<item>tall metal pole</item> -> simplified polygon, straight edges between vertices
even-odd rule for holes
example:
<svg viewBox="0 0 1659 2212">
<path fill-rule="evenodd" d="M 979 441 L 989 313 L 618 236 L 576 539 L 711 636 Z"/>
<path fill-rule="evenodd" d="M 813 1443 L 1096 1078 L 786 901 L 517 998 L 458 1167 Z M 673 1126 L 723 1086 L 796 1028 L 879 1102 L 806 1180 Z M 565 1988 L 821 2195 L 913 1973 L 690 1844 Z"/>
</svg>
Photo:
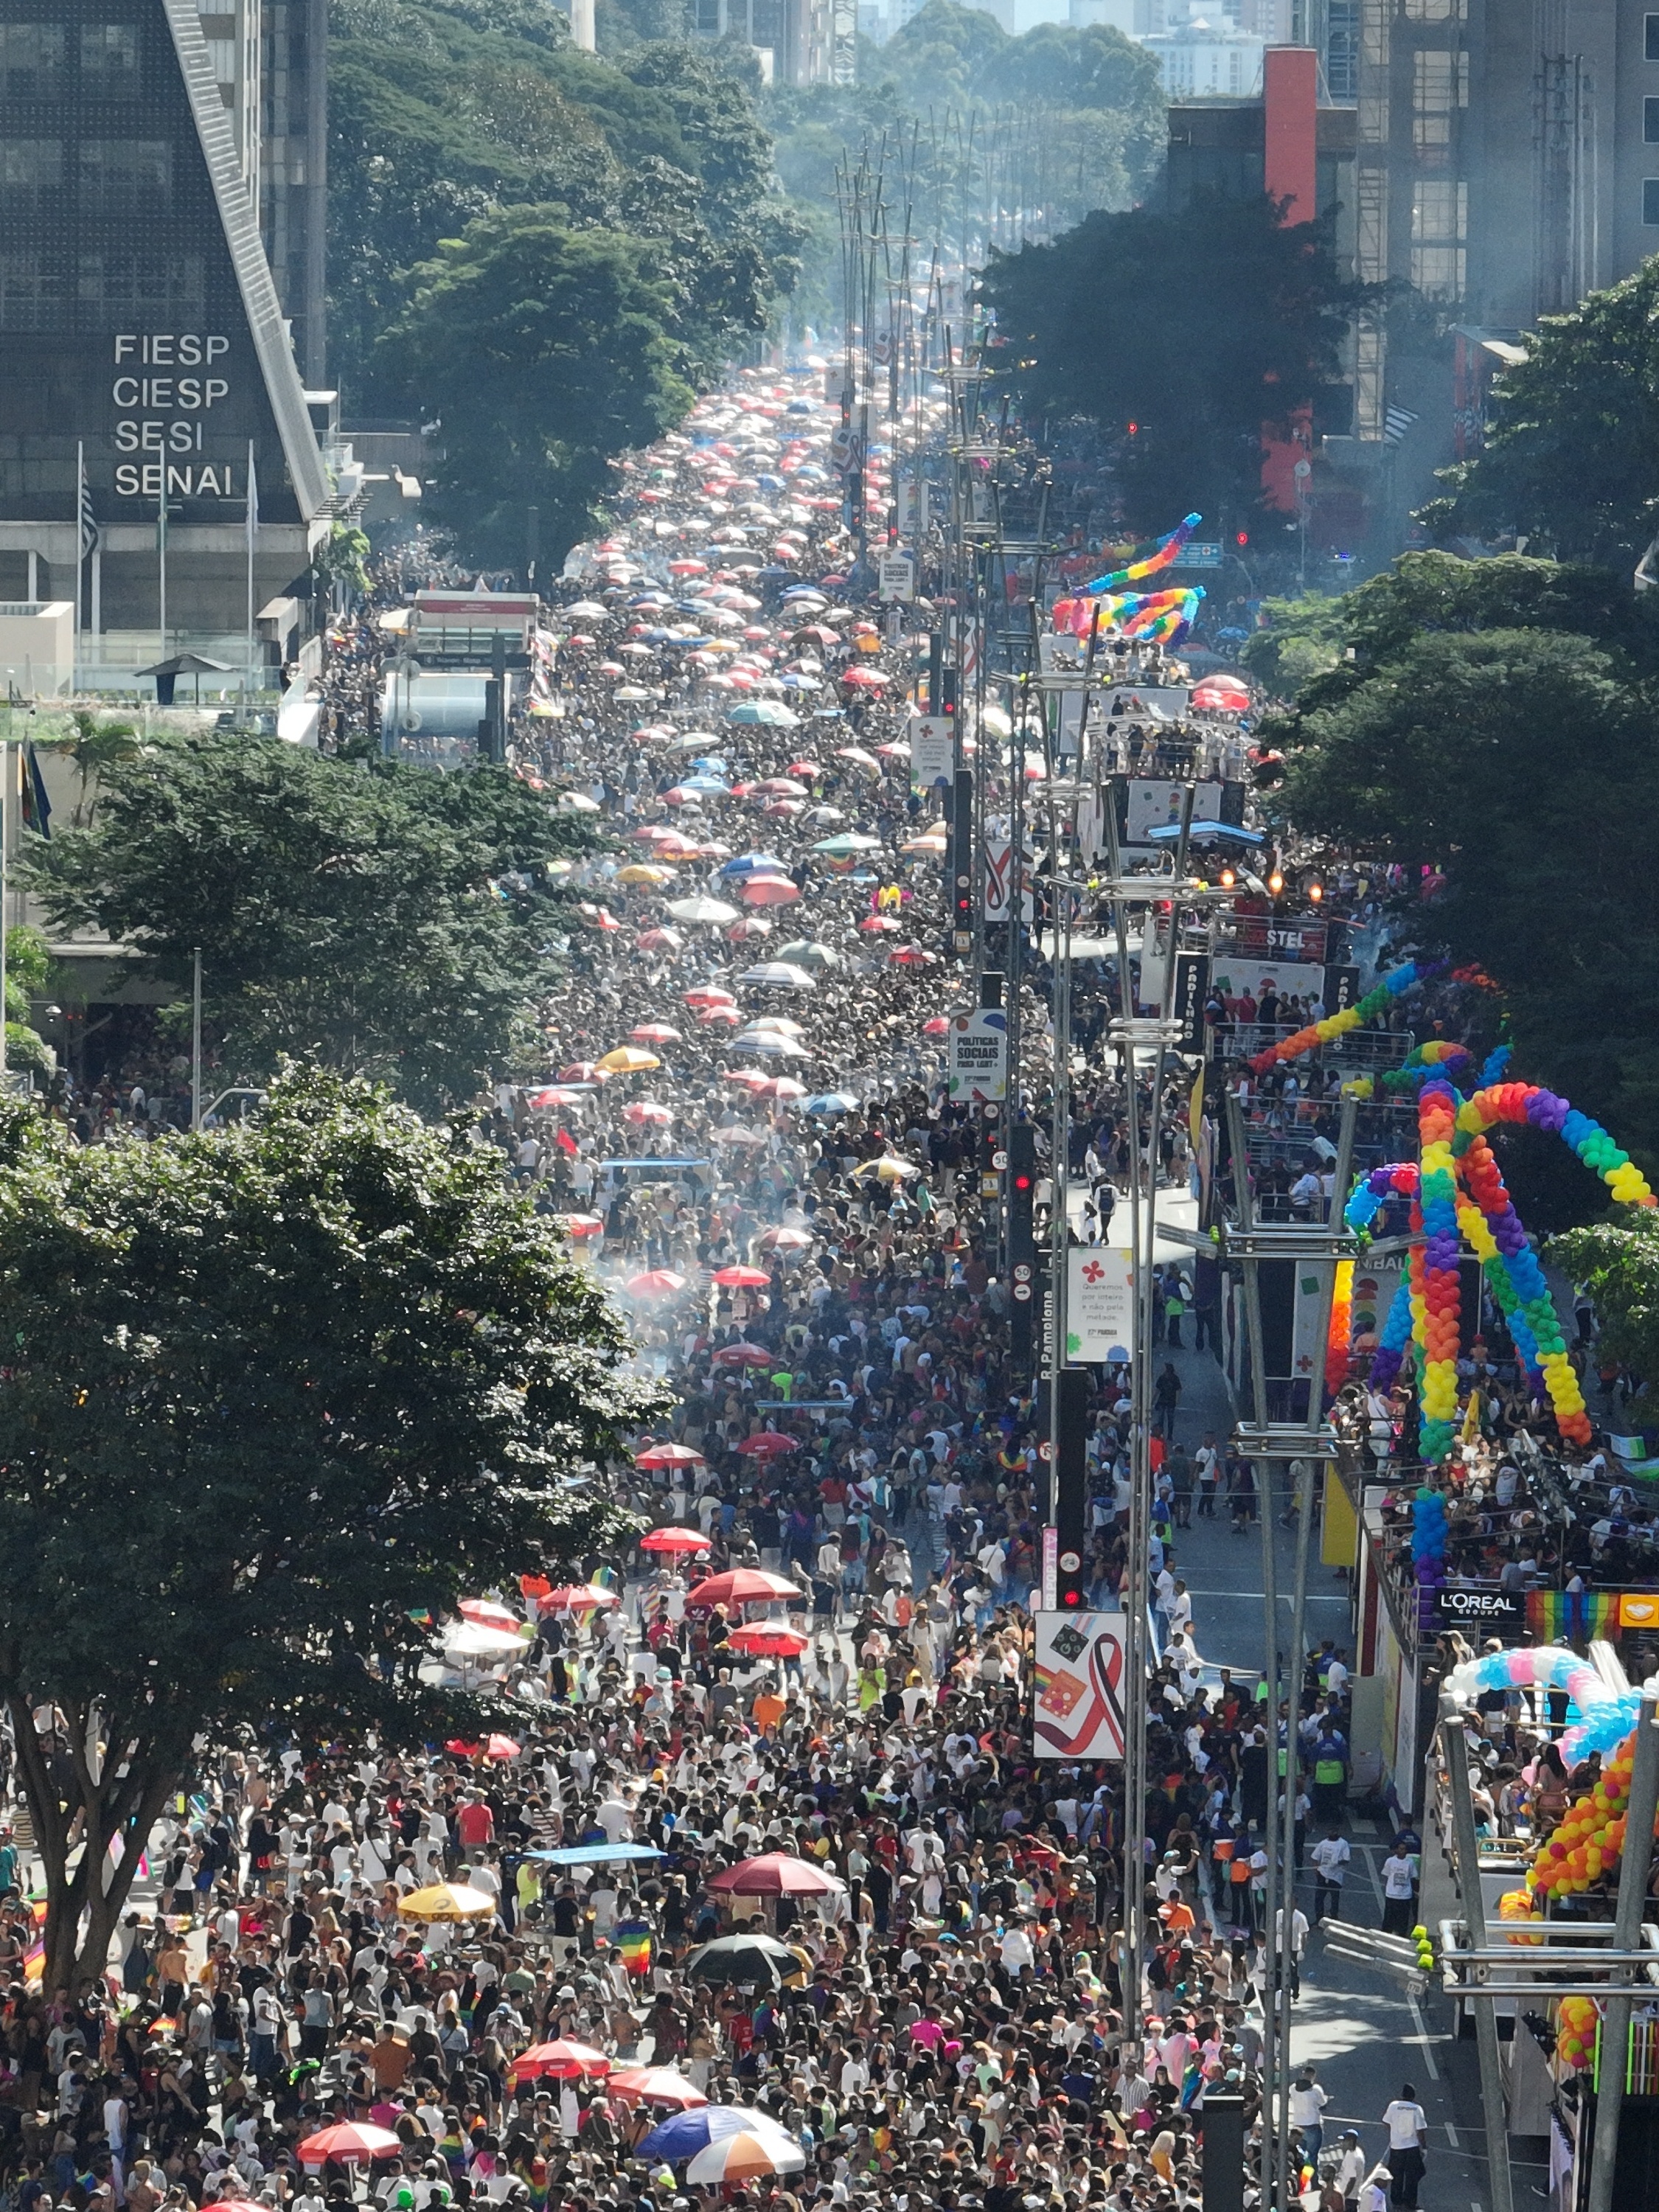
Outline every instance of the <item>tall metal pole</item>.
<svg viewBox="0 0 1659 2212">
<path fill-rule="evenodd" d="M 1454 1698 L 1444 1698 L 1441 1706 L 1441 1735 L 1449 1784 L 1458 1883 L 1472 1947 L 1479 1953 L 1487 1948 L 1486 1924 L 1463 1723 Z M 1490 2191 L 1494 2212 L 1515 2212 L 1508 2148 L 1506 2112 L 1500 2068 L 1494 1997 L 1489 1985 L 1489 1970 L 1483 1965 L 1476 1969 L 1477 1978 L 1488 1986 L 1471 1998 L 1474 2010 Z"/>
<path fill-rule="evenodd" d="M 8 680 L 7 734 L 0 744 L 0 1086 L 3 1086 L 8 1070 L 7 1045 L 7 945 L 9 891 L 9 850 L 10 834 L 10 801 L 13 764 L 11 685 Z"/>
<path fill-rule="evenodd" d="M 1297 1461 L 1296 1496 L 1298 1517 L 1287 1676 L 1289 1704 L 1282 1826 L 1283 1879 L 1280 1909 L 1282 1924 L 1278 1930 L 1278 1987 L 1274 2008 L 1279 2015 L 1279 2203 L 1291 2204 L 1289 2104 L 1291 2077 L 1291 1987 L 1297 1887 L 1295 1860 L 1295 1809 L 1299 1778 L 1299 1708 L 1305 1638 L 1305 1598 L 1312 1502 L 1312 1459 Z M 1317 1374 L 1310 1380 L 1310 1391 L 1316 1404 L 1322 1383 Z M 1345 1195 L 1340 1190 L 1334 1204 L 1341 1206 Z"/>
<path fill-rule="evenodd" d="M 1149 1305 L 1141 1291 L 1151 1272 L 1145 1250 L 1134 1049 L 1127 1028 L 1121 1035 L 1122 1079 L 1129 1116 L 1128 1189 L 1132 1282 L 1136 1285 L 1136 1330 L 1131 1352 L 1130 1500 L 1125 1600 L 1125 1694 L 1126 1742 L 1123 1844 L 1124 1934 L 1119 1971 L 1126 2031 L 1133 2034 L 1139 2061 L 1142 2027 L 1146 1784 L 1147 1582 L 1150 1472 L 1149 1437 L 1150 1395 L 1146 1381 L 1150 1353 Z M 1121 1015 L 1127 1024 L 1133 1018 L 1133 996 L 1129 969 L 1127 901 L 1115 891 L 1113 903 Z M 1122 875 L 1114 780 L 1107 785 L 1103 823 L 1111 880 L 1121 884 Z"/>
<path fill-rule="evenodd" d="M 1655 1814 L 1659 1807 L 1659 1728 L 1655 1725 L 1659 1685 L 1642 1689 L 1615 1914 L 1613 1949 L 1626 1954 L 1636 1949 L 1639 1938 L 1651 1863 Z M 1587 2212 L 1612 2212 L 1618 2136 L 1628 2071 L 1632 1996 L 1609 1994 L 1603 2002 L 1596 2083 L 1596 2106 Z M 1629 1966 L 1614 1969 L 1617 1979 L 1628 1981 Z"/>
<path fill-rule="evenodd" d="M 201 1126 L 203 1060 L 202 1045 L 202 1019 L 203 971 L 201 948 L 198 947 L 193 951 L 191 1071 L 191 1132 L 198 1131 Z"/>
</svg>

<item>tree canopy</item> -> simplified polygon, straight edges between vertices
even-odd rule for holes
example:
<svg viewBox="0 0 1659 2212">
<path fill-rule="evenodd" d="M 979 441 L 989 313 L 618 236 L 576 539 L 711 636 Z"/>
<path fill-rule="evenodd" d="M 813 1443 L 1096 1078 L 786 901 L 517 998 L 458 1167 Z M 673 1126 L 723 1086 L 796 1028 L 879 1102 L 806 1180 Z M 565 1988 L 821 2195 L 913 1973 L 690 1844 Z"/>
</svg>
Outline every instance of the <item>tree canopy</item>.
<svg viewBox="0 0 1659 2212">
<path fill-rule="evenodd" d="M 0 1315 L 9 1370 L 0 1413 L 0 1683 L 47 1883 L 46 1989 L 74 1985 L 100 1967 L 151 1825 L 204 1738 L 212 1746 L 275 1731 L 301 1741 L 373 1729 L 385 1744 L 428 1740 L 477 1711 L 419 1674 L 433 1617 L 508 1576 L 573 1567 L 616 1543 L 623 1519 L 575 1478 L 620 1449 L 621 1430 L 653 1409 L 653 1393 L 628 1375 L 625 1329 L 598 1285 L 463 1127 L 431 1129 L 370 1088 L 313 1072 L 277 1082 L 262 1118 L 234 1129 L 150 1145 L 77 1148 L 17 1102 L 0 1099 Z M 38 1729 L 36 1714 L 57 1707 L 66 1724 L 61 1741 Z"/>
<path fill-rule="evenodd" d="M 1614 1219 L 1585 1225 L 1554 1241 L 1549 1255 L 1589 1291 L 1595 1307 L 1603 1358 L 1626 1364 L 1650 1392 L 1659 1382 L 1659 1223 L 1651 1209 L 1621 1209 Z M 1638 1406 L 1632 1413 L 1642 1420 L 1650 1419 L 1650 1409 Z"/>
<path fill-rule="evenodd" d="M 560 207 L 514 207 L 481 216 L 415 274 L 418 289 L 382 345 L 398 353 L 423 405 L 442 425 L 447 459 L 434 495 L 434 513 L 486 557 L 514 560 L 524 542 L 524 507 L 536 502 L 555 541 L 568 544 L 582 535 L 607 483 L 610 457 L 659 435 L 683 415 L 695 395 L 680 373 L 684 355 L 670 333 L 680 306 L 645 241 L 614 231 L 572 228 Z"/>
<path fill-rule="evenodd" d="M 838 319 L 842 312 L 839 235 L 835 219 L 837 169 L 865 148 L 885 172 L 893 204 L 909 202 L 921 232 L 976 261 L 995 232 L 999 210 L 1041 208 L 1050 224 L 1063 228 L 1097 208 L 1125 208 L 1150 190 L 1164 158 L 1165 108 L 1156 59 L 1113 27 L 1046 24 L 1012 38 L 989 13 L 947 0 L 929 0 L 884 46 L 860 46 L 857 85 L 775 88 L 763 94 L 763 110 L 777 138 L 777 169 L 809 234 L 805 276 L 794 304 L 801 314 Z"/>
<path fill-rule="evenodd" d="M 283 1055 L 380 1080 L 428 1112 L 469 1096 L 504 1062 L 531 1001 L 558 972 L 549 949 L 563 908 L 545 863 L 583 847 L 587 836 L 504 771 L 484 767 L 449 777 L 392 763 L 337 761 L 277 741 L 206 736 L 168 742 L 106 768 L 96 823 L 34 847 L 33 879 L 55 927 L 95 926 L 141 948 L 167 977 L 188 975 L 194 947 L 204 948 L 204 1009 L 231 1069 L 255 1079 L 273 1073 Z"/>
<path fill-rule="evenodd" d="M 981 288 L 996 318 L 998 374 L 1034 411 L 1091 416 L 1105 435 L 1131 530 L 1152 532 L 1196 507 L 1218 531 L 1259 507 L 1262 425 L 1284 425 L 1338 378 L 1346 324 L 1359 294 L 1340 274 L 1328 222 L 1283 226 L 1272 200 L 1203 194 L 1179 215 L 1149 210 L 1092 215 L 1052 244 L 991 257 Z"/>
<path fill-rule="evenodd" d="M 1422 520 L 1441 535 L 1465 534 L 1488 542 L 1509 533 L 1522 535 L 1565 558 L 1608 562 L 1627 571 L 1659 527 L 1659 259 L 1653 259 L 1620 283 L 1590 295 L 1572 313 L 1545 318 L 1526 338 L 1525 359 L 1506 369 L 1494 387 L 1492 418 L 1482 452 L 1441 474 L 1449 494 L 1422 510 Z"/>
<path fill-rule="evenodd" d="M 763 327 L 775 298 L 794 283 L 800 229 L 774 178 L 772 143 L 743 83 L 706 52 L 681 40 L 644 43 L 632 34 L 614 61 L 574 49 L 561 10 L 528 0 L 486 9 L 471 0 L 332 0 L 330 64 L 331 349 L 354 407 L 434 416 L 440 407 L 408 319 L 453 239 L 507 236 L 497 226 L 522 209 L 599 240 L 591 259 L 642 270 L 653 287 L 647 298 L 635 283 L 587 297 L 586 311 L 599 318 L 613 307 L 621 323 L 594 323 L 596 345 L 627 356 L 639 335 L 629 319 L 642 313 L 658 327 L 676 375 L 698 383 L 715 376 L 737 344 Z M 586 513 L 569 504 L 543 517 L 544 544 L 551 556 L 586 528 Z M 523 546 L 521 521 L 508 546 L 467 544 L 477 557 L 515 557 Z M 452 464 L 436 482 L 438 507 L 459 472 Z M 592 457 L 600 471 L 614 445 Z"/>
<path fill-rule="evenodd" d="M 1339 660 L 1304 686 L 1291 711 L 1264 724 L 1264 737 L 1288 755 L 1280 806 L 1301 831 L 1333 837 L 1376 860 L 1436 867 L 1445 884 L 1431 902 L 1408 898 L 1398 915 L 1403 940 L 1480 966 L 1499 986 L 1522 1067 L 1607 1122 L 1625 1146 L 1659 1162 L 1659 899 L 1649 857 L 1659 827 L 1659 767 L 1650 738 L 1659 679 L 1659 626 L 1601 574 L 1518 558 L 1473 562 L 1431 553 L 1411 556 L 1340 603 Z"/>
</svg>

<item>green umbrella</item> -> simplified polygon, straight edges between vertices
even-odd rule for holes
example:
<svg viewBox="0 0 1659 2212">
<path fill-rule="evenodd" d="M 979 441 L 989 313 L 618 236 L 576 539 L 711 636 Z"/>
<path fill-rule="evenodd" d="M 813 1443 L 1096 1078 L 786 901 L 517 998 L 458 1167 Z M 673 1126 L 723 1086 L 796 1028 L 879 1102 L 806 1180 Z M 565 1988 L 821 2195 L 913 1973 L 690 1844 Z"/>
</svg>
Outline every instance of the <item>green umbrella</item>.
<svg viewBox="0 0 1659 2212">
<path fill-rule="evenodd" d="M 793 941 L 779 948 L 776 956 L 779 960 L 823 971 L 831 970 L 839 965 L 839 956 L 828 945 L 817 941 L 800 939 Z"/>
<path fill-rule="evenodd" d="M 861 853 L 879 850 L 881 841 L 877 837 L 854 831 L 843 831 L 814 843 L 811 849 L 836 860 L 849 859 Z"/>
</svg>

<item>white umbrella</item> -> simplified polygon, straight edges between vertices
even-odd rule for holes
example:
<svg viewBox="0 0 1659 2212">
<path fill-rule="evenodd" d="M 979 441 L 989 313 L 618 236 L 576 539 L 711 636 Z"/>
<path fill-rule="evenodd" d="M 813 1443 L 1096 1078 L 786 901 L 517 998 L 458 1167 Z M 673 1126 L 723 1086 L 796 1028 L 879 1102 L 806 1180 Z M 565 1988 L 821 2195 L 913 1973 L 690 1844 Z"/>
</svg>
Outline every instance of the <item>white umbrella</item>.
<svg viewBox="0 0 1659 2212">
<path fill-rule="evenodd" d="M 808 991 L 815 987 L 811 973 L 798 965 L 782 961 L 760 963 L 742 974 L 738 980 L 744 984 Z"/>
<path fill-rule="evenodd" d="M 444 1648 L 448 1653 L 465 1657 L 498 1656 L 525 1650 L 527 1640 L 516 1634 L 471 1622 L 462 1621 L 446 1626 L 441 1633 Z"/>
<path fill-rule="evenodd" d="M 699 894 L 686 899 L 667 902 L 666 911 L 677 920 L 687 923 L 723 927 L 739 919 L 739 910 L 722 902 Z"/>
</svg>

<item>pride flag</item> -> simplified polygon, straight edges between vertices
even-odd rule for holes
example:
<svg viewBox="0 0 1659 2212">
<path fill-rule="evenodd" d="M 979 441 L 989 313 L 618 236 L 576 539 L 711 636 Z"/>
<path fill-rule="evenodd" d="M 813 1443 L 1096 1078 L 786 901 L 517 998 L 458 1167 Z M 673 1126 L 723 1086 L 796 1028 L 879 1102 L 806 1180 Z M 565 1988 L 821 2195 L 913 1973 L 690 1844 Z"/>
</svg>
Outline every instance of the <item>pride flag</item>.
<svg viewBox="0 0 1659 2212">
<path fill-rule="evenodd" d="M 614 1931 L 614 1940 L 627 1972 L 631 1977 L 642 1978 L 649 1972 L 652 1962 L 653 1942 L 649 1923 L 641 1918 L 618 1923 Z"/>
</svg>

